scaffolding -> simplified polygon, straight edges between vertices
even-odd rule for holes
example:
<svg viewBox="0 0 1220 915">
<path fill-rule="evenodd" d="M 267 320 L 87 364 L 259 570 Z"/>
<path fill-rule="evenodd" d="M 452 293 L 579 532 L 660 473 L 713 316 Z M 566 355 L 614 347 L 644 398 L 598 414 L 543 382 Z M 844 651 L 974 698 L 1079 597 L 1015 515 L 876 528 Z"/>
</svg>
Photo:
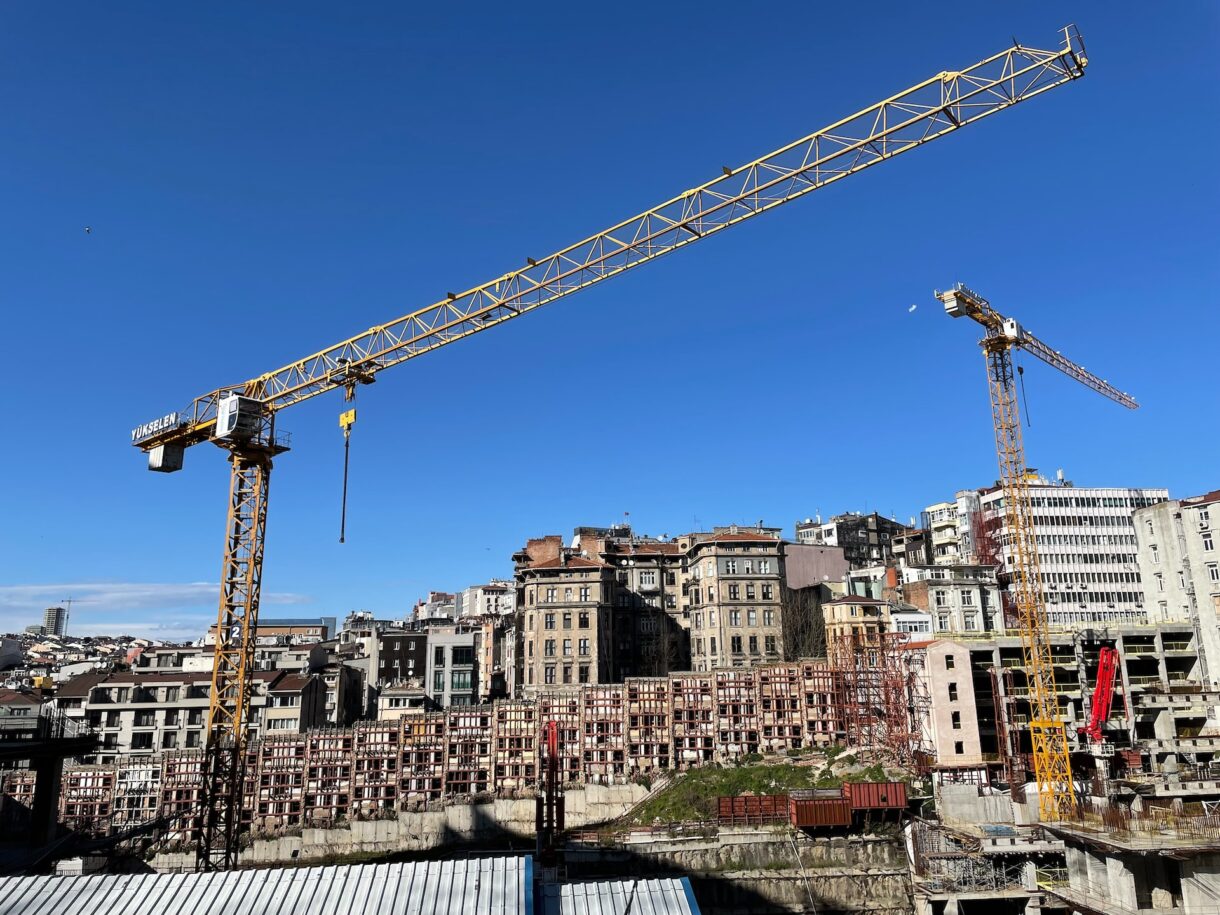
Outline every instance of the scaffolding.
<svg viewBox="0 0 1220 915">
<path fill-rule="evenodd" d="M 709 675 L 694 674 L 671 676 L 673 755 L 674 767 L 680 769 L 685 769 L 692 765 L 708 763 L 714 759 L 716 742 L 715 704 L 713 679 Z"/>
<path fill-rule="evenodd" d="M 444 773 L 446 742 L 446 714 L 442 712 L 427 712 L 422 715 L 404 716 L 400 719 L 401 733 L 401 756 L 399 788 L 400 805 L 405 809 L 421 806 L 441 798 L 444 793 Z"/>
<path fill-rule="evenodd" d="M 731 757 L 757 753 L 759 749 L 759 725 L 757 711 L 758 688 L 754 670 L 747 668 L 732 668 L 714 672 L 718 750 L 721 755 Z"/>
<path fill-rule="evenodd" d="M 251 794 L 255 805 L 254 827 L 262 831 L 271 832 L 301 826 L 307 738 L 302 734 L 275 734 L 262 739 L 259 749 L 258 770 L 258 789 Z"/>
<path fill-rule="evenodd" d="M 444 782 L 446 795 L 454 796 L 487 793 L 490 789 L 492 731 L 492 706 L 463 706 L 449 708 L 446 713 L 446 737 L 444 763 Z"/>
<path fill-rule="evenodd" d="M 806 661 L 801 664 L 802 682 L 804 693 L 805 732 L 809 745 L 826 746 L 840 741 L 844 738 L 843 719 L 839 703 L 841 688 L 839 670 L 826 662 Z"/>
<path fill-rule="evenodd" d="M 830 642 L 831 660 L 840 672 L 839 716 L 843 719 L 845 743 L 854 748 L 859 756 L 876 760 L 882 757 L 909 765 L 914 763 L 916 752 L 921 746 L 920 729 L 912 703 L 914 675 L 904 657 L 910 634 L 901 632 L 856 632 L 839 636 Z"/>
<path fill-rule="evenodd" d="M 495 745 L 493 778 L 497 792 L 512 794 L 534 788 L 537 768 L 537 755 L 539 723 L 533 703 L 521 701 L 503 701 L 495 704 Z"/>
<path fill-rule="evenodd" d="M 364 818 L 391 816 L 396 808 L 399 749 L 401 726 L 397 720 L 387 721 L 358 722 L 353 728 L 354 767 L 352 781 L 352 811 L 354 816 Z"/>
<path fill-rule="evenodd" d="M 111 829 L 116 778 L 116 767 L 111 764 L 79 767 L 64 772 L 61 785 L 60 806 L 60 819 L 66 829 L 81 836 L 100 837 L 107 835 Z"/>
<path fill-rule="evenodd" d="M 626 769 L 624 734 L 624 687 L 620 684 L 587 686 L 582 690 L 583 762 L 585 781 L 589 783 L 610 784 L 625 781 Z"/>
<path fill-rule="evenodd" d="M 625 682 L 627 731 L 625 743 L 628 766 L 634 773 L 644 775 L 659 769 L 669 769 L 671 761 L 671 743 L 672 735 L 670 683 L 667 677 L 630 678 Z"/>
<path fill-rule="evenodd" d="M 538 722 L 555 720 L 558 725 L 560 775 L 562 782 L 582 782 L 584 774 L 583 763 L 582 693 L 588 687 L 548 691 L 540 694 L 537 700 Z"/>
<path fill-rule="evenodd" d="M 352 730 L 328 729 L 309 733 L 307 737 L 305 790 L 303 814 L 307 824 L 328 824 L 350 816 L 351 776 L 354 761 Z"/>
<path fill-rule="evenodd" d="M 780 753 L 799 750 L 805 746 L 804 682 L 801 664 L 790 663 L 761 666 L 757 670 L 759 717 L 761 737 L 760 745 L 763 752 Z"/>
<path fill-rule="evenodd" d="M 160 760 L 149 756 L 122 758 L 116 767 L 112 822 L 112 831 L 117 834 L 141 827 L 157 819 L 160 811 L 162 765 Z"/>
<path fill-rule="evenodd" d="M 202 826 L 200 812 L 199 796 L 203 775 L 203 752 L 198 749 L 165 752 L 162 757 L 160 814 L 168 824 L 163 838 L 167 843 L 185 842 L 197 836 Z"/>
</svg>

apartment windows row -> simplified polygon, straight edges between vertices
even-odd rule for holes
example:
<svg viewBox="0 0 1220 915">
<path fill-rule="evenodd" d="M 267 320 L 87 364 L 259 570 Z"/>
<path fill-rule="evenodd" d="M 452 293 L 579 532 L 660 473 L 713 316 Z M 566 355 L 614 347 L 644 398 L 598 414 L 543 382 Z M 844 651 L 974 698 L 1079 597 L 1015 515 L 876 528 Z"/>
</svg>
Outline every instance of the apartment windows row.
<svg viewBox="0 0 1220 915">
<path fill-rule="evenodd" d="M 562 591 L 562 601 L 571 603 L 575 600 L 581 602 L 588 602 L 592 601 L 590 585 L 583 585 L 575 588 L 571 587 L 564 587 Z M 544 590 L 541 602 L 546 603 L 554 603 L 560 600 L 558 586 L 547 586 Z M 533 593 L 531 589 L 531 598 Z"/>
<path fill-rule="evenodd" d="M 730 653 L 737 655 L 747 654 L 759 656 L 761 644 L 766 654 L 772 655 L 778 653 L 778 640 L 776 636 L 770 635 L 763 636 L 760 642 L 760 637 L 756 635 L 746 637 L 735 635 L 730 637 Z M 703 655 L 704 639 L 698 636 L 695 640 L 695 655 Z M 708 642 L 710 655 L 717 655 L 717 641 L 715 637 L 709 637 Z"/>
<path fill-rule="evenodd" d="M 447 662 L 447 654 L 453 666 L 469 666 L 475 664 L 475 649 L 471 646 L 449 646 L 439 645 L 434 647 L 434 667 L 445 667 Z"/>
<path fill-rule="evenodd" d="M 771 559 L 744 559 L 740 563 L 741 574 L 746 575 L 758 574 L 763 575 L 771 573 Z M 724 564 L 724 575 L 738 575 L 739 563 L 738 559 L 725 559 Z M 709 575 L 712 569 L 709 565 Z"/>
<path fill-rule="evenodd" d="M 590 655 L 590 638 L 581 638 L 575 641 L 578 656 L 586 657 Z M 543 644 L 543 656 L 548 657 L 555 657 L 558 645 L 558 639 L 546 639 Z M 562 656 L 569 657 L 573 655 L 573 639 L 565 638 L 562 642 Z M 533 657 L 533 640 L 527 644 L 529 656 Z"/>
<path fill-rule="evenodd" d="M 754 584 L 751 583 L 744 586 L 744 599 L 751 601 L 759 599 L 766 600 L 774 600 L 774 594 L 773 585 L 769 584 L 762 584 L 758 590 L 762 598 L 756 597 L 756 589 Z M 728 599 L 734 601 L 743 599 L 742 597 L 743 589 L 741 585 L 735 584 L 728 584 Z"/>
<path fill-rule="evenodd" d="M 178 727 L 184 725 L 188 727 L 199 727 L 203 725 L 206 712 L 202 709 L 181 710 L 177 709 L 170 709 L 162 712 L 161 724 L 166 727 Z M 89 712 L 86 719 L 90 728 L 118 728 L 122 726 L 122 712 L 115 710 L 104 712 L 95 710 Z M 157 726 L 157 710 L 142 710 L 133 715 L 133 726 L 140 728 Z M 253 709 L 252 714 L 259 710 Z"/>
<path fill-rule="evenodd" d="M 575 683 L 584 684 L 588 683 L 590 678 L 590 665 L 583 664 L 575 666 L 575 674 L 573 665 L 544 665 L 543 670 L 543 684 L 548 685 L 554 685 L 559 682 L 566 685 Z M 533 684 L 533 668 L 528 670 L 529 684 Z"/>
<path fill-rule="evenodd" d="M 726 611 L 729 626 L 739 628 L 743 626 L 752 627 L 758 626 L 760 619 L 763 626 L 770 627 L 777 625 L 777 612 L 771 608 L 765 608 L 760 611 L 755 608 L 748 608 L 738 609 L 734 608 Z M 691 614 L 692 628 L 697 629 L 704 629 L 704 611 L 696 611 Z M 717 628 L 717 610 L 707 610 L 706 615 L 707 627 L 712 628 Z"/>
<path fill-rule="evenodd" d="M 562 624 L 562 628 L 566 630 L 572 629 L 574 615 L 571 611 L 560 614 L 553 612 L 547 612 L 543 614 L 544 628 L 548 630 L 556 630 L 558 622 Z M 575 621 L 578 629 L 590 629 L 590 614 L 586 611 L 580 611 L 575 614 Z M 527 620 L 527 628 L 533 628 L 533 617 L 531 613 Z"/>
</svg>

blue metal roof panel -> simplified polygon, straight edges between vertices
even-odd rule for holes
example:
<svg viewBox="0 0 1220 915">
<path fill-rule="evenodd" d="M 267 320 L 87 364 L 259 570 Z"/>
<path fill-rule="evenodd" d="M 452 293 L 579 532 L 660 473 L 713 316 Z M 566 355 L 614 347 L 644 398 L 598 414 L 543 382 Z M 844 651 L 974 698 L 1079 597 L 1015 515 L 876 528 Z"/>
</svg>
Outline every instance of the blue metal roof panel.
<svg viewBox="0 0 1220 915">
<path fill-rule="evenodd" d="M 700 915 L 686 877 L 657 879 L 607 880 L 548 885 L 543 888 L 543 915 Z"/>
<path fill-rule="evenodd" d="M 12 877 L 0 879 L 0 915 L 158 915 L 171 910 L 177 915 L 292 915 L 306 911 L 318 915 L 444 915 L 453 911 L 478 915 L 534 915 L 525 911 L 527 858 L 503 856 L 475 859 L 347 866 L 254 869 L 222 873 Z"/>
</svg>

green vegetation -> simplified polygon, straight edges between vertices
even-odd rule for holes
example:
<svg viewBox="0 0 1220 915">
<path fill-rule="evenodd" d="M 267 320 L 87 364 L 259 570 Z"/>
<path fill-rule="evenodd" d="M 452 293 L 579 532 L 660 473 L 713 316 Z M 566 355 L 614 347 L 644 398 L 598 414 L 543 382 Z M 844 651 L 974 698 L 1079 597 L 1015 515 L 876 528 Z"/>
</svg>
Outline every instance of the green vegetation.
<svg viewBox="0 0 1220 915">
<path fill-rule="evenodd" d="M 632 820 L 634 824 L 649 825 L 655 822 L 681 822 L 714 820 L 717 815 L 717 799 L 722 796 L 757 795 L 786 793 L 791 790 L 815 787 L 815 772 L 811 767 L 782 764 L 756 764 L 723 768 L 715 766 L 693 769 L 674 783 L 640 806 Z"/>
</svg>

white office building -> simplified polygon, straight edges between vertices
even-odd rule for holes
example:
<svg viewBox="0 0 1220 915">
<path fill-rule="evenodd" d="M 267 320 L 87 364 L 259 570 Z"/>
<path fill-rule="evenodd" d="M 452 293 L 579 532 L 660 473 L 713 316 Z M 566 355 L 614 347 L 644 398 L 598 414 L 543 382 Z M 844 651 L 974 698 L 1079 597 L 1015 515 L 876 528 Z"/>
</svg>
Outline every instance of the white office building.
<svg viewBox="0 0 1220 915">
<path fill-rule="evenodd" d="M 1220 526 L 1220 494 L 1220 489 L 1200 496 L 1164 502 L 1134 512 L 1134 526 L 1145 605 L 1152 623 L 1189 621 L 1195 624 L 1203 650 L 1209 678 L 1213 684 L 1220 683 Z"/>
<path fill-rule="evenodd" d="M 1077 629 L 1109 625 L 1140 624 L 1155 621 L 1146 604 L 1139 563 L 1133 515 L 1139 509 L 1169 500 L 1167 488 L 1078 487 L 1060 476 L 1054 481 L 1035 475 L 1030 482 L 1031 503 L 1049 623 L 1052 629 Z M 1012 569 L 1016 560 L 1004 513 L 1002 488 L 996 487 L 979 493 L 984 522 L 994 526 L 995 544 L 1005 568 Z"/>
</svg>

